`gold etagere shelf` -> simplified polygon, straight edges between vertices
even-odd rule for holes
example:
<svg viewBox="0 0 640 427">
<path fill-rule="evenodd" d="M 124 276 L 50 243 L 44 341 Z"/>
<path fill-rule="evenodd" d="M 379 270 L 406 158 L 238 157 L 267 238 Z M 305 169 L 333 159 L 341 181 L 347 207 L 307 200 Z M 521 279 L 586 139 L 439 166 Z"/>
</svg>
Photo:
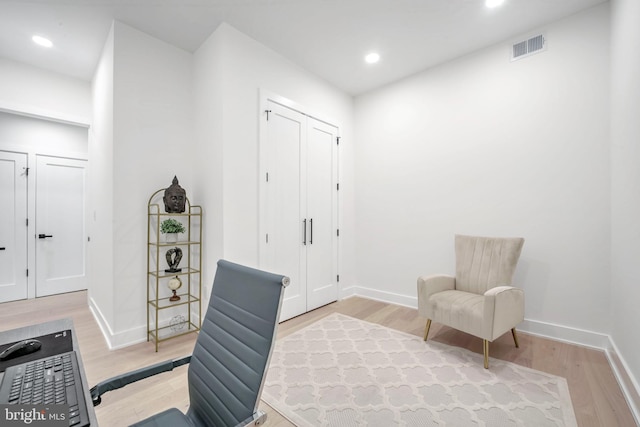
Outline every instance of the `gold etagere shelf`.
<svg viewBox="0 0 640 427">
<path fill-rule="evenodd" d="M 186 198 L 185 213 L 168 213 L 164 211 L 163 197 L 165 189 L 160 189 L 151 195 L 148 204 L 147 273 L 147 341 L 155 342 L 155 349 L 157 353 L 159 343 L 179 336 L 200 331 L 201 325 L 202 297 L 202 207 L 190 204 L 189 198 Z M 160 230 L 162 221 L 171 217 L 182 223 L 185 229 L 186 240 L 179 239 L 175 242 L 166 241 Z M 168 255 L 163 254 L 164 250 L 173 248 L 179 249 L 183 255 L 181 259 L 180 271 L 168 272 Z M 174 296 L 168 286 L 169 281 L 177 277 L 182 284 Z"/>
</svg>

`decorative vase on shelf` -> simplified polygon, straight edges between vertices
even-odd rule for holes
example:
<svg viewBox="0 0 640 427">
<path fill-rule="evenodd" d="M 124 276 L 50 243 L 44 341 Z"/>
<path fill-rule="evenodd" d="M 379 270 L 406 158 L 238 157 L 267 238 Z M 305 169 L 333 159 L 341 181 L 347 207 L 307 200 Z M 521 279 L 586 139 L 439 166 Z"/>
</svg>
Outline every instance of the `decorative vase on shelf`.
<svg viewBox="0 0 640 427">
<path fill-rule="evenodd" d="M 176 243 L 178 239 L 178 233 L 166 233 L 166 237 L 165 238 L 167 243 Z"/>
</svg>

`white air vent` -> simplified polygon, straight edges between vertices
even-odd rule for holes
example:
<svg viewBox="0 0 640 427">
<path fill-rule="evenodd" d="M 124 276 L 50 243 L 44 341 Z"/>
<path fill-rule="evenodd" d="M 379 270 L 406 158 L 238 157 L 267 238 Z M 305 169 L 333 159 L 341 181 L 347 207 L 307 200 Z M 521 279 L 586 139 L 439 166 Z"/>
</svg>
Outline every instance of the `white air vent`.
<svg viewBox="0 0 640 427">
<path fill-rule="evenodd" d="M 539 34 L 526 40 L 518 42 L 513 44 L 512 49 L 511 60 L 513 61 L 527 57 L 533 54 L 541 52 L 546 50 L 546 39 L 543 34 Z"/>
</svg>

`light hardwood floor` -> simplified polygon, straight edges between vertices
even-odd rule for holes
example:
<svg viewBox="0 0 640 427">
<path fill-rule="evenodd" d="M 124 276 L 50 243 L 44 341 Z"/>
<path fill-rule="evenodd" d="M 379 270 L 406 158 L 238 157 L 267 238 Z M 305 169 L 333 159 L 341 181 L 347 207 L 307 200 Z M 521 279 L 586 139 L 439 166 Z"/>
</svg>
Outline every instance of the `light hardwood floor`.
<svg viewBox="0 0 640 427">
<path fill-rule="evenodd" d="M 634 419 L 603 352 L 519 333 L 520 348 L 514 348 L 511 334 L 507 334 L 490 344 L 490 356 L 567 378 L 574 408 L 579 426 L 636 426 Z M 146 342 L 116 350 L 110 351 L 88 307 L 86 292 L 76 292 L 50 297 L 0 304 L 0 330 L 6 330 L 54 319 L 69 317 L 73 319 L 88 380 L 90 386 L 112 376 L 154 363 L 190 354 L 196 338 L 195 333 L 162 343 L 157 354 L 154 350 L 154 345 Z M 102 404 L 95 409 L 101 427 L 125 426 L 172 406 L 186 411 L 188 404 L 186 366 L 130 385 L 104 395 Z M 417 310 L 357 297 L 353 297 L 323 307 L 285 322 L 279 326 L 278 337 L 285 336 L 331 313 L 337 312 L 422 337 L 425 321 L 417 316 Z M 466 348 L 482 354 L 482 340 L 437 324 L 433 324 L 428 338 L 439 342 Z M 267 426 L 280 427 L 293 425 L 263 402 L 259 406 L 268 413 Z"/>
</svg>

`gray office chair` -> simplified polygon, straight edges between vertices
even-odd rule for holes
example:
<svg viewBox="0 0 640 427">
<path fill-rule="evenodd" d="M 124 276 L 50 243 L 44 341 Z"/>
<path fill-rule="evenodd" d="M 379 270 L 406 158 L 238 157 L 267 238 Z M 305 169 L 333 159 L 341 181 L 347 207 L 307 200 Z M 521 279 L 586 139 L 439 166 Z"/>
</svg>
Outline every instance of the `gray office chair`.
<svg viewBox="0 0 640 427">
<path fill-rule="evenodd" d="M 189 363 L 188 380 L 190 407 L 185 415 L 174 407 L 133 425 L 138 426 L 196 427 L 261 425 L 266 419 L 266 414 L 257 410 L 270 358 L 274 344 L 284 288 L 290 280 L 286 277 L 219 260 L 209 305 L 192 355 L 181 359 L 164 362 L 101 382 L 90 390 L 95 407 L 99 404 L 103 393 L 156 374 L 169 371 L 176 367 Z"/>
</svg>

